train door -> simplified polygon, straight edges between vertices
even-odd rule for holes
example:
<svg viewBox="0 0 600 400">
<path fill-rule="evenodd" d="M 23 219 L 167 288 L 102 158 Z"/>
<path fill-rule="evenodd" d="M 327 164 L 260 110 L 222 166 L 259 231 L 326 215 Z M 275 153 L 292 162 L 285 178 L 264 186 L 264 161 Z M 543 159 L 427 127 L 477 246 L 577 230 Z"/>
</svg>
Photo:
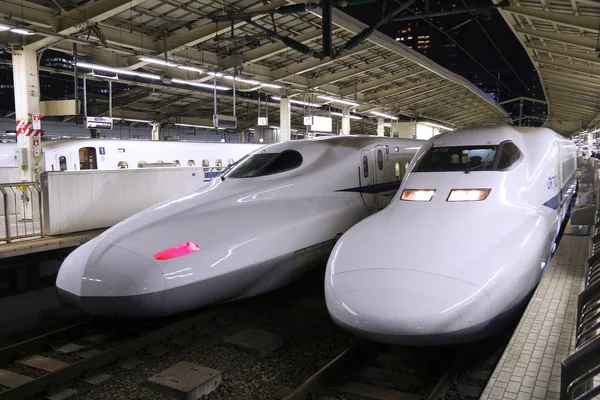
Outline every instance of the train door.
<svg viewBox="0 0 600 400">
<path fill-rule="evenodd" d="M 96 148 L 92 147 L 83 147 L 79 149 L 79 156 L 80 170 L 97 169 Z"/>
<path fill-rule="evenodd" d="M 386 167 L 385 156 L 386 158 L 385 150 L 386 150 L 384 146 L 376 146 L 373 151 L 374 157 L 374 162 L 373 181 L 374 189 L 373 191 L 377 208 L 379 210 L 383 208 L 387 205 L 388 199 L 381 190 L 376 190 L 382 187 L 385 182 L 386 184 Z"/>
<path fill-rule="evenodd" d="M 367 150 L 362 150 L 361 155 L 359 173 L 359 179 L 361 190 L 361 195 L 368 211 L 372 211 L 375 207 L 375 197 L 373 193 L 374 174 L 372 161 L 373 153 Z"/>
</svg>

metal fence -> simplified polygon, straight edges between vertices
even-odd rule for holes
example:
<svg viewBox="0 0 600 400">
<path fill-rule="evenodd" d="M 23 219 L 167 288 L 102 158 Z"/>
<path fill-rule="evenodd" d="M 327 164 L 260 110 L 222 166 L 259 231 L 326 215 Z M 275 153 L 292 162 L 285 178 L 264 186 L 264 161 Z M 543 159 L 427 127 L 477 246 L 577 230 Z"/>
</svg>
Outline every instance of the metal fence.
<svg viewBox="0 0 600 400">
<path fill-rule="evenodd" d="M 0 241 L 4 241 L 8 243 L 16 239 L 45 236 L 43 220 L 42 201 L 42 192 L 38 182 L 19 182 L 17 183 L 4 183 L 0 184 L 0 191 L 4 215 L 0 220 Z"/>
<path fill-rule="evenodd" d="M 600 394 L 600 183 L 600 161 L 589 158 L 588 163 L 588 179 L 593 181 L 595 185 L 596 201 L 596 208 L 595 221 L 590 242 L 590 254 L 586 264 L 584 290 L 579 294 L 578 299 L 576 322 L 576 336 L 575 351 L 563 360 L 561 366 L 561 400 L 582 400 L 594 398 Z"/>
</svg>

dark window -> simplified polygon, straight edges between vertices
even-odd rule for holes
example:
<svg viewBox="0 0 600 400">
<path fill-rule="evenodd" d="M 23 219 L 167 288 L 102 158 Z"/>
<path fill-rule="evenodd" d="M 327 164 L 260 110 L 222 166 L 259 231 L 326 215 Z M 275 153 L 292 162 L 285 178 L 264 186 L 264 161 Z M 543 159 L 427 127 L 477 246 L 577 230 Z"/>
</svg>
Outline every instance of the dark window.
<svg viewBox="0 0 600 400">
<path fill-rule="evenodd" d="M 64 171 L 67 170 L 67 161 L 65 156 L 61 156 L 60 155 L 59 160 L 60 171 Z"/>
<path fill-rule="evenodd" d="M 176 167 L 179 167 L 181 165 L 179 160 L 174 160 L 173 163 Z"/>
<path fill-rule="evenodd" d="M 384 161 L 383 158 L 383 154 L 382 150 L 378 150 L 377 153 L 377 158 L 378 168 L 380 171 L 383 170 Z"/>
<path fill-rule="evenodd" d="M 497 168 L 503 170 L 501 169 L 506 169 L 510 167 L 516 163 L 521 157 L 521 153 L 518 147 L 514 143 L 510 142 L 506 142 L 501 145 L 500 155 Z"/>
<path fill-rule="evenodd" d="M 464 171 L 468 169 L 473 169 L 474 171 L 491 170 L 495 158 L 497 146 L 457 146 L 455 147 L 434 147 L 428 150 L 417 166 L 414 170 L 416 172 L 432 172 L 455 171 Z"/>
<path fill-rule="evenodd" d="M 363 156 L 363 173 L 365 178 L 368 177 L 369 172 L 368 171 L 368 158 L 367 156 Z"/>
<path fill-rule="evenodd" d="M 263 153 L 253 154 L 245 157 L 233 166 L 227 177 L 236 178 L 244 178 L 255 177 L 279 173 L 291 170 L 300 166 L 303 161 L 302 155 L 298 152 L 294 150 L 287 150 L 280 153 Z"/>
<path fill-rule="evenodd" d="M 118 169 L 127 169 L 128 167 L 128 163 L 125 161 L 121 161 L 119 162 L 118 163 Z"/>
<path fill-rule="evenodd" d="M 189 165 L 187 166 L 194 167 L 195 165 L 195 161 L 193 160 L 188 160 L 187 164 Z"/>
</svg>

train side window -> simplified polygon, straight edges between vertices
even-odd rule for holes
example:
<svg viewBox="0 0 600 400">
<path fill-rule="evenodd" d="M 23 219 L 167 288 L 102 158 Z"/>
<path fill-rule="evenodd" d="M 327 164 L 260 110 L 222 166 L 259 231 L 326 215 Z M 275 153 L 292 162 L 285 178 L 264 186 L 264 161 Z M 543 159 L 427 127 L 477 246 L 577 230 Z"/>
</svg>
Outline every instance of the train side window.
<svg viewBox="0 0 600 400">
<path fill-rule="evenodd" d="M 395 175 L 396 179 L 400 179 L 401 175 L 401 169 L 400 164 L 401 163 L 397 162 L 395 164 Z"/>
<path fill-rule="evenodd" d="M 498 163 L 497 169 L 503 170 L 511 167 L 520 159 L 522 154 L 518 148 L 514 143 L 510 142 L 506 142 L 502 144 L 500 157 Z"/>
<path fill-rule="evenodd" d="M 209 167 L 210 163 L 209 165 L 209 161 L 208 159 L 204 159 L 202 162 L 202 167 Z"/>
<path fill-rule="evenodd" d="M 137 162 L 139 163 L 137 164 L 138 168 L 143 168 L 143 165 L 147 164 L 146 163 L 146 161 L 142 160 Z"/>
<path fill-rule="evenodd" d="M 215 162 L 215 166 L 218 167 L 222 167 L 222 161 L 221 159 L 217 159 Z"/>
<path fill-rule="evenodd" d="M 228 165 L 230 165 L 234 163 L 234 160 L 233 159 L 229 159 L 228 161 Z"/>
<path fill-rule="evenodd" d="M 118 164 L 118 169 L 128 169 L 128 163 L 125 161 L 120 161 Z"/>
<path fill-rule="evenodd" d="M 404 174 L 405 176 L 408 171 L 410 164 L 410 162 L 405 162 L 404 167 L 405 167 L 404 172 Z"/>
<path fill-rule="evenodd" d="M 163 163 L 163 160 L 157 160 L 156 163 L 158 164 Z"/>
<path fill-rule="evenodd" d="M 377 160 L 378 168 L 380 171 L 383 170 L 384 161 L 383 158 L 383 152 L 380 148 L 377 152 Z"/>
<path fill-rule="evenodd" d="M 61 156 L 60 155 L 59 160 L 60 171 L 64 171 L 67 170 L 67 161 L 65 156 Z"/>
<path fill-rule="evenodd" d="M 195 165 L 195 161 L 193 160 L 188 160 L 187 165 L 191 167 L 194 167 Z"/>
<path fill-rule="evenodd" d="M 368 158 L 367 156 L 363 156 L 363 173 L 365 178 L 368 177 L 369 173 L 368 168 Z"/>
<path fill-rule="evenodd" d="M 179 160 L 174 160 L 173 163 L 176 167 L 180 167 L 180 165 L 181 165 Z"/>
</svg>

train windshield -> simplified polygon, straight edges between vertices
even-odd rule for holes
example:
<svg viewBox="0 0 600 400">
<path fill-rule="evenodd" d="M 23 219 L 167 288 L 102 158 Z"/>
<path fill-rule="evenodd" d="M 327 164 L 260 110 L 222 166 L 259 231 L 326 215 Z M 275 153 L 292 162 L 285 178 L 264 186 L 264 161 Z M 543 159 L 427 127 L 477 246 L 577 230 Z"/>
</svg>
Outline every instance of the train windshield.
<svg viewBox="0 0 600 400">
<path fill-rule="evenodd" d="M 413 172 L 433 172 L 456 171 L 463 171 L 470 170 L 479 171 L 492 170 L 496 154 L 497 146 L 456 146 L 452 147 L 433 147 L 427 152 Z"/>
<path fill-rule="evenodd" d="M 232 166 L 231 170 L 224 176 L 227 178 L 247 178 L 256 177 L 274 174 L 291 170 L 299 167 L 302 163 L 303 159 L 301 154 L 294 150 L 287 150 L 280 153 L 258 153 L 249 155 L 242 159 Z"/>
</svg>

